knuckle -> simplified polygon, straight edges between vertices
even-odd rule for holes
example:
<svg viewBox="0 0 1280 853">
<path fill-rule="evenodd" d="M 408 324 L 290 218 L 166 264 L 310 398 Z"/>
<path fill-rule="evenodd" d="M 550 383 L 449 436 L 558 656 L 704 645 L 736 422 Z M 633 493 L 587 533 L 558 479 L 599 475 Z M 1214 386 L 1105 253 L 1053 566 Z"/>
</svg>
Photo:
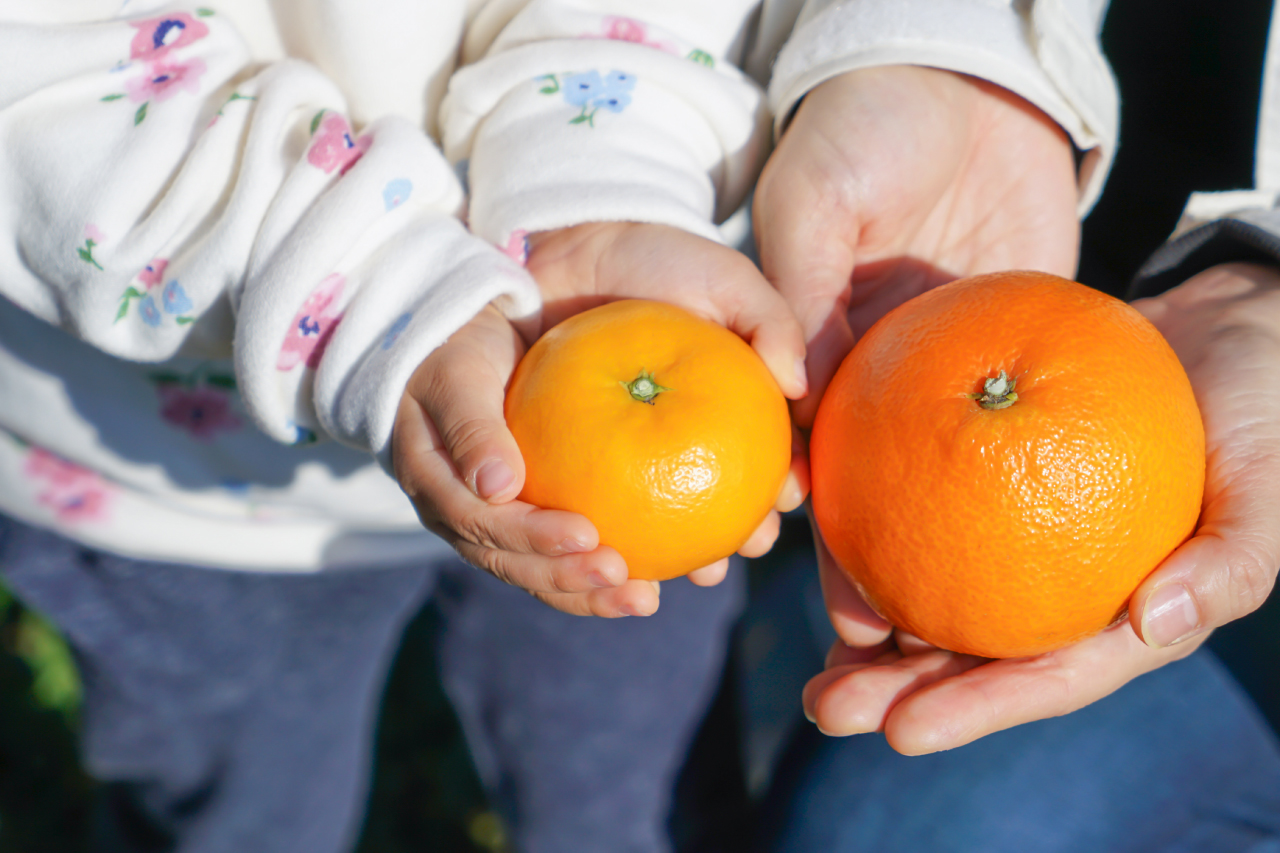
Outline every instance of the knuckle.
<svg viewBox="0 0 1280 853">
<path fill-rule="evenodd" d="M 475 448 L 483 444 L 494 435 L 494 427 L 491 421 L 478 417 L 469 417 L 460 420 L 442 429 L 442 437 L 447 446 L 451 448 L 454 458 L 459 459 Z"/>
<path fill-rule="evenodd" d="M 1230 567 L 1230 590 L 1234 603 L 1238 602 L 1242 607 L 1231 607 L 1233 611 L 1239 610 L 1238 616 L 1254 611 L 1264 603 L 1272 591 L 1276 580 L 1277 568 L 1273 560 L 1265 558 L 1263 549 L 1256 547 L 1246 547 L 1241 549 Z"/>
</svg>

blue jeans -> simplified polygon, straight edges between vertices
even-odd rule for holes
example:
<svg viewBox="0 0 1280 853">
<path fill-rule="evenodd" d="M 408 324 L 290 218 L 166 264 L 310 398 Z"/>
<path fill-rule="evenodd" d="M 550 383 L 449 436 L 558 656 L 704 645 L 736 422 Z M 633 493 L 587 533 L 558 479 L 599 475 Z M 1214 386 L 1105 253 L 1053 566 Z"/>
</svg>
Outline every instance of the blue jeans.
<svg viewBox="0 0 1280 853">
<path fill-rule="evenodd" d="M 783 760 L 766 806 L 761 848 L 778 853 L 1078 853 L 1176 853 L 1280 853 L 1280 748 L 1274 735 L 1236 683 L 1206 648 L 1190 657 L 1138 678 L 1111 696 L 1073 714 L 1016 727 L 948 752 L 909 758 L 893 751 L 880 734 L 827 739 L 806 726 Z"/>
</svg>

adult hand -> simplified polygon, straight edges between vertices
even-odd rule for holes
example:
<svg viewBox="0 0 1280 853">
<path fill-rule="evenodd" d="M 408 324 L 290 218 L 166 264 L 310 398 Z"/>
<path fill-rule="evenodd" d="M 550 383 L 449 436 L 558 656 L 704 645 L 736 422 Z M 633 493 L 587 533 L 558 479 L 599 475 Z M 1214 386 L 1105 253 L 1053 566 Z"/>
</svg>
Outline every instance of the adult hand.
<svg viewBox="0 0 1280 853">
<path fill-rule="evenodd" d="M 807 394 L 804 367 L 805 350 L 801 329 L 783 300 L 745 255 L 672 226 L 623 222 L 587 224 L 531 236 L 527 267 L 537 280 L 544 299 L 543 329 L 579 312 L 615 299 L 642 298 L 673 303 L 724 326 L 745 339 L 763 360 L 786 396 L 794 400 Z M 748 557 L 762 556 L 773 545 L 780 527 L 779 513 L 799 507 L 808 491 L 808 470 L 803 446 L 798 437 L 794 443 L 792 469 L 773 510 L 738 553 Z M 709 586 L 723 579 L 728 567 L 728 558 L 688 574 L 691 582 Z"/>
<path fill-rule="evenodd" d="M 400 404 L 392 439 L 392 458 L 397 479 L 415 506 L 424 525 L 450 543 L 464 559 L 508 583 L 523 588 L 554 608 L 572 614 L 610 617 L 653 614 L 659 605 L 658 586 L 648 581 L 628 580 L 625 562 L 614 549 L 599 545 L 596 528 L 580 514 L 538 508 L 515 499 L 524 484 L 524 462 L 502 414 L 505 388 L 527 345 L 514 327 L 491 305 L 424 360 L 410 379 Z"/>
<path fill-rule="evenodd" d="M 1038 269 L 1069 277 L 1074 274 L 1079 236 L 1073 147 L 1061 129 L 1034 106 L 998 86 L 950 72 L 914 66 L 890 66 L 850 72 L 822 83 L 806 96 L 762 173 L 754 200 L 755 231 L 763 270 L 801 321 L 808 349 L 809 396 L 793 405 L 793 415 L 800 426 L 810 427 L 825 386 L 858 337 L 888 311 L 915 295 L 960 276 L 1013 268 Z M 815 532 L 820 575 L 829 614 L 839 635 L 851 644 L 873 647 L 888 636 L 889 626 L 869 609 L 839 570 Z"/>
<path fill-rule="evenodd" d="M 887 311 L 923 291 L 960 276 L 1016 268 L 1037 269 L 1069 277 L 1074 274 L 1078 242 L 1077 191 L 1073 150 L 1063 131 L 1037 108 L 1000 87 L 950 72 L 910 65 L 856 70 L 824 82 L 806 96 L 763 171 L 754 199 L 755 228 L 763 271 L 791 307 L 804 328 L 810 395 L 792 408 L 801 426 L 810 426 L 823 390 L 858 336 Z"/>
<path fill-rule="evenodd" d="M 1196 532 L 1146 579 L 1131 598 L 1129 619 L 1073 646 L 1030 658 L 992 661 L 937 650 L 906 634 L 868 648 L 852 648 L 838 641 L 828 657 L 828 669 L 807 684 L 804 694 L 805 713 L 827 733 L 842 734 L 883 730 L 893 748 L 912 755 L 952 748 L 1014 725 L 1071 712 L 1103 697 L 1135 677 L 1193 652 L 1207 637 L 1210 630 L 1257 609 L 1274 587 L 1280 556 L 1280 383 L 1280 272 L 1259 266 L 1232 264 L 1205 271 L 1164 295 L 1134 303 L 1167 337 L 1188 372 L 1204 420 L 1207 444 L 1207 476 L 1202 514 Z"/>
</svg>

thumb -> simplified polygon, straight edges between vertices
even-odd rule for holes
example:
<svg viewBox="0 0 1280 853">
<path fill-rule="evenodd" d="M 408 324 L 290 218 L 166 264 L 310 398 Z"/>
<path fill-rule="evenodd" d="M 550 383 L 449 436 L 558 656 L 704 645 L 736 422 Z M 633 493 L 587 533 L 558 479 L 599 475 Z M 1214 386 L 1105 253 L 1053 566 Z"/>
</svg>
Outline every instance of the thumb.
<svg viewBox="0 0 1280 853">
<path fill-rule="evenodd" d="M 431 419 L 459 476 L 473 493 L 493 505 L 514 499 L 523 487 L 525 471 L 522 455 L 504 419 L 505 387 L 524 348 L 516 329 L 495 309 L 488 307 L 424 361 L 409 382 L 406 392 L 418 402 Z"/>
<path fill-rule="evenodd" d="M 1261 606 L 1273 588 L 1280 560 L 1280 541 L 1275 520 L 1280 513 L 1280 452 L 1265 460 L 1255 460 L 1207 502 L 1197 534 L 1181 546 L 1137 590 L 1131 600 L 1131 624 L 1146 644 L 1159 649 L 1241 618 Z"/>
<path fill-rule="evenodd" d="M 765 281 L 758 268 L 743 256 L 733 256 L 737 267 L 725 280 L 740 282 L 742 286 L 735 289 L 724 317 L 725 326 L 747 341 L 768 368 L 785 395 L 792 400 L 804 398 L 809 389 L 806 371 L 806 350 L 803 330 L 781 295 Z"/>
<path fill-rule="evenodd" d="M 809 428 L 824 389 L 855 341 L 845 313 L 855 259 L 853 248 L 830 229 L 830 224 L 820 215 L 819 206 L 798 190 L 793 176 L 784 175 L 766 184 L 767 170 L 754 206 L 755 230 L 763 273 L 781 296 L 799 322 L 807 347 L 806 376 L 809 395 L 792 408 L 799 425 Z"/>
</svg>

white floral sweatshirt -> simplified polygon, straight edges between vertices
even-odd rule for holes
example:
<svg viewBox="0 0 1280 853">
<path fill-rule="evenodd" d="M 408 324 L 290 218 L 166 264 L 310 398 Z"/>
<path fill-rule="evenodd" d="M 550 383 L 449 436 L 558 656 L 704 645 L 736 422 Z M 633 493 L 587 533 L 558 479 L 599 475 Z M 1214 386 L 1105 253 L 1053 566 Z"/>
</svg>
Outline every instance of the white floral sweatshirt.
<svg viewBox="0 0 1280 853">
<path fill-rule="evenodd" d="M 1100 0 L 404 0 L 207 0 L 206 6 L 139 0 L 0 0 L 0 512 L 128 556 L 249 570 L 302 571 L 420 559 L 443 551 L 385 470 L 392 422 L 407 377 L 426 355 L 490 301 L 515 318 L 538 311 L 537 288 L 521 267 L 528 233 L 592 220 L 665 222 L 713 239 L 750 189 L 775 133 L 807 90 L 855 67 L 904 62 L 948 68 L 992 79 L 1033 101 L 1063 126 L 1083 152 L 1082 209 L 1097 195 L 1116 142 L 1116 95 L 1097 45 Z M 469 230 L 457 174 L 470 180 Z"/>
</svg>

